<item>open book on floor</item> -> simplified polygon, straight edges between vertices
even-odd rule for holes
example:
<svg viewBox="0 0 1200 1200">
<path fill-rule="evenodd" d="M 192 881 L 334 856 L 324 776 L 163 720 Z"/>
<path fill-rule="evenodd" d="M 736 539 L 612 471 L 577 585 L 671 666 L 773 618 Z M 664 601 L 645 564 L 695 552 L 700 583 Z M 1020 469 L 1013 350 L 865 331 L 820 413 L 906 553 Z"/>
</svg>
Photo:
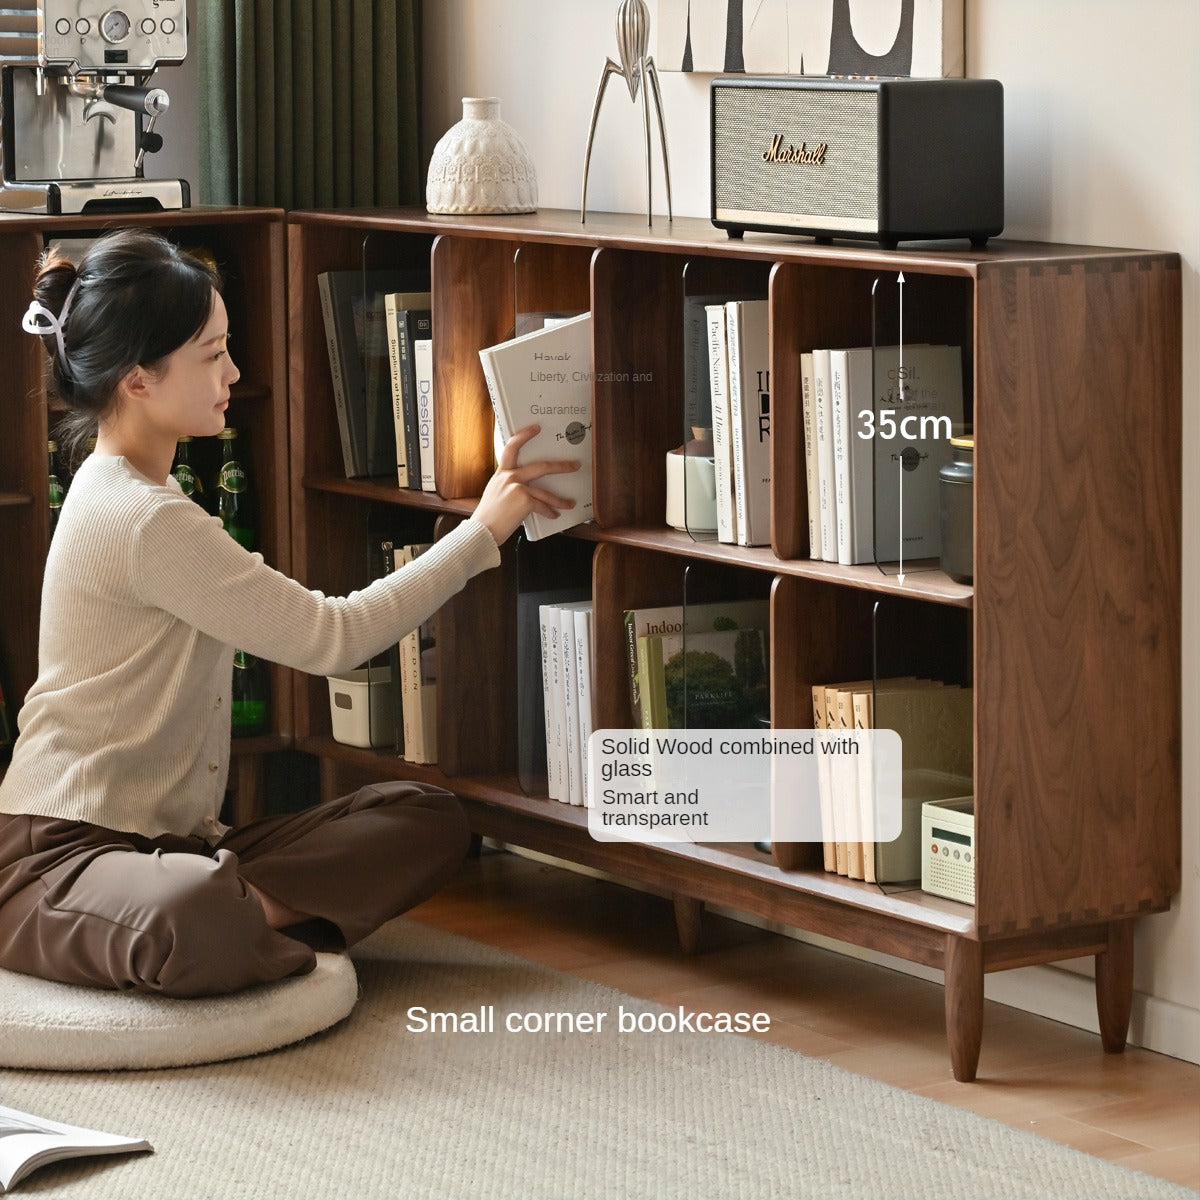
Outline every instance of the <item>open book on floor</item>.
<svg viewBox="0 0 1200 1200">
<path fill-rule="evenodd" d="M 53 1162 L 78 1157 L 147 1151 L 153 1149 L 146 1140 L 119 1136 L 53 1121 L 0 1106 L 0 1192 L 6 1192 L 32 1171 Z"/>
</svg>

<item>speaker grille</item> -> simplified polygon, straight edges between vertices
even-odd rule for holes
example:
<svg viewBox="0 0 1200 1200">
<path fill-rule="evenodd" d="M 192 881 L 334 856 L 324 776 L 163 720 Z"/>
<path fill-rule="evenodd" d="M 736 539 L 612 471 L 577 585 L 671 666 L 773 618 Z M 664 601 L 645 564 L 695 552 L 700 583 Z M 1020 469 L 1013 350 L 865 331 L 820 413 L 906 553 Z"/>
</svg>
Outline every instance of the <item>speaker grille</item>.
<svg viewBox="0 0 1200 1200">
<path fill-rule="evenodd" d="M 878 229 L 878 92 L 874 90 L 833 90 L 797 87 L 727 87 L 713 89 L 714 215 L 726 210 L 820 218 L 832 228 L 853 222 L 856 227 Z M 778 135 L 783 147 L 807 145 L 808 150 L 827 144 L 824 164 L 764 161 L 762 156 Z"/>
</svg>

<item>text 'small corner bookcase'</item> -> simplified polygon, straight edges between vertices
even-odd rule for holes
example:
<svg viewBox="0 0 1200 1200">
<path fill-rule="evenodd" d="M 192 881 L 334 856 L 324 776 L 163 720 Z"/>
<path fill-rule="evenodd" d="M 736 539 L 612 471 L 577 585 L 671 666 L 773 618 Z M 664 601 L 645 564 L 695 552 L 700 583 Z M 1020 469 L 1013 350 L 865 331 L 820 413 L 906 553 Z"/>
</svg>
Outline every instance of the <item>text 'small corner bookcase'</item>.
<svg viewBox="0 0 1200 1200">
<path fill-rule="evenodd" d="M 268 560 L 326 594 L 344 594 L 370 579 L 372 542 L 429 540 L 468 515 L 492 468 L 492 418 L 477 351 L 510 335 L 521 313 L 593 312 L 595 523 L 541 543 L 508 543 L 501 568 L 475 579 L 439 616 L 437 768 L 333 741 L 326 681 L 276 672 L 275 730 L 265 746 L 292 745 L 319 758 L 327 791 L 367 778 L 410 777 L 445 785 L 462 797 L 476 833 L 585 864 L 671 893 L 684 946 L 695 947 L 706 901 L 900 957 L 945 972 L 947 1029 L 955 1077 L 973 1079 L 981 1046 L 984 972 L 1094 954 L 1102 1043 L 1111 1052 L 1123 1047 L 1132 1003 L 1134 918 L 1167 909 L 1180 884 L 1181 366 L 1180 262 L 1176 254 L 1001 242 L 973 251 L 954 243 L 892 251 L 758 235 L 734 242 L 702 220 L 645 218 L 549 212 L 513 217 L 432 218 L 418 210 L 319 212 L 195 211 L 134 218 L 210 244 L 227 268 L 237 361 L 243 372 L 231 419 L 250 431 Z M 974 686 L 975 905 L 826 874 L 819 845 L 775 845 L 771 859 L 749 846 L 636 845 L 593 841 L 582 810 L 522 791 L 517 772 L 516 615 L 518 591 L 569 582 L 590 587 L 595 606 L 595 728 L 631 726 L 621 614 L 628 608 L 737 594 L 771 599 L 771 721 L 778 728 L 811 726 L 811 685 L 863 678 L 880 669 L 932 675 Z M 896 336 L 895 276 L 905 273 L 904 340 L 962 345 L 967 412 L 975 433 L 975 584 L 964 587 L 934 569 L 894 573 L 809 561 L 800 382 L 801 352 Z M 664 454 L 682 441 L 684 295 L 769 295 L 771 336 L 772 547 L 749 549 L 694 540 L 664 525 Z M 438 495 L 344 476 L 317 277 L 326 270 L 425 266 L 432 276 Z M 0 298 L 0 327 L 18 378 L 5 386 L 6 436 L 0 444 L 0 526 L 7 563 L 22 563 L 0 630 L 12 693 L 22 695 L 35 673 L 37 597 L 48 532 L 44 501 L 46 411 L 39 346 L 18 333 L 34 259 L 48 230 L 83 228 L 84 220 L 25 218 L 0 225 L 0 266 L 14 283 Z"/>
</svg>

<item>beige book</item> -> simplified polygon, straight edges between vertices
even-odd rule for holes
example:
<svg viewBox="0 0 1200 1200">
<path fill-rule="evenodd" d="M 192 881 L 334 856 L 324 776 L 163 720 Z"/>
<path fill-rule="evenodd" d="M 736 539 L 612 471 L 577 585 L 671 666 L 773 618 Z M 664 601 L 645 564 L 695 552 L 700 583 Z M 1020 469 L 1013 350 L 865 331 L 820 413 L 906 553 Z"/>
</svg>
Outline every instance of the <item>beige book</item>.
<svg viewBox="0 0 1200 1200">
<path fill-rule="evenodd" d="M 865 879 L 865 873 L 858 771 L 855 757 L 848 755 L 837 755 L 833 758 L 831 774 L 834 780 L 834 802 L 838 809 L 840 827 L 845 829 L 846 862 L 848 878 Z M 848 733 L 854 729 L 854 697 L 865 685 L 838 685 L 836 692 L 837 731 Z"/>
<path fill-rule="evenodd" d="M 825 871 L 836 872 L 836 838 L 834 830 L 831 787 L 827 759 L 822 756 L 818 761 L 818 787 L 822 829 L 823 864 Z M 811 690 L 813 707 L 813 729 L 824 730 L 826 725 L 825 685 L 813 685 Z"/>
</svg>

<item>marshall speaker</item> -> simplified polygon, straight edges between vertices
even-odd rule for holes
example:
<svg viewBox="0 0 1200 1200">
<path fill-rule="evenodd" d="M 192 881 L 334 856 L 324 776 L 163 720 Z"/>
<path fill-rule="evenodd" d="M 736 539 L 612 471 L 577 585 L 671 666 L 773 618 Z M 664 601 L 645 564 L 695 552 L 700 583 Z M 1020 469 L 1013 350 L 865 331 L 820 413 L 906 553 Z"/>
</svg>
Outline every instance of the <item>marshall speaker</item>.
<svg viewBox="0 0 1200 1200">
<path fill-rule="evenodd" d="M 735 76 L 713 79 L 711 95 L 712 221 L 735 237 L 752 230 L 871 240 L 893 249 L 899 240 L 965 238 L 978 247 L 1003 229 L 1003 90 L 998 81 L 969 79 L 861 79 Z"/>
</svg>

